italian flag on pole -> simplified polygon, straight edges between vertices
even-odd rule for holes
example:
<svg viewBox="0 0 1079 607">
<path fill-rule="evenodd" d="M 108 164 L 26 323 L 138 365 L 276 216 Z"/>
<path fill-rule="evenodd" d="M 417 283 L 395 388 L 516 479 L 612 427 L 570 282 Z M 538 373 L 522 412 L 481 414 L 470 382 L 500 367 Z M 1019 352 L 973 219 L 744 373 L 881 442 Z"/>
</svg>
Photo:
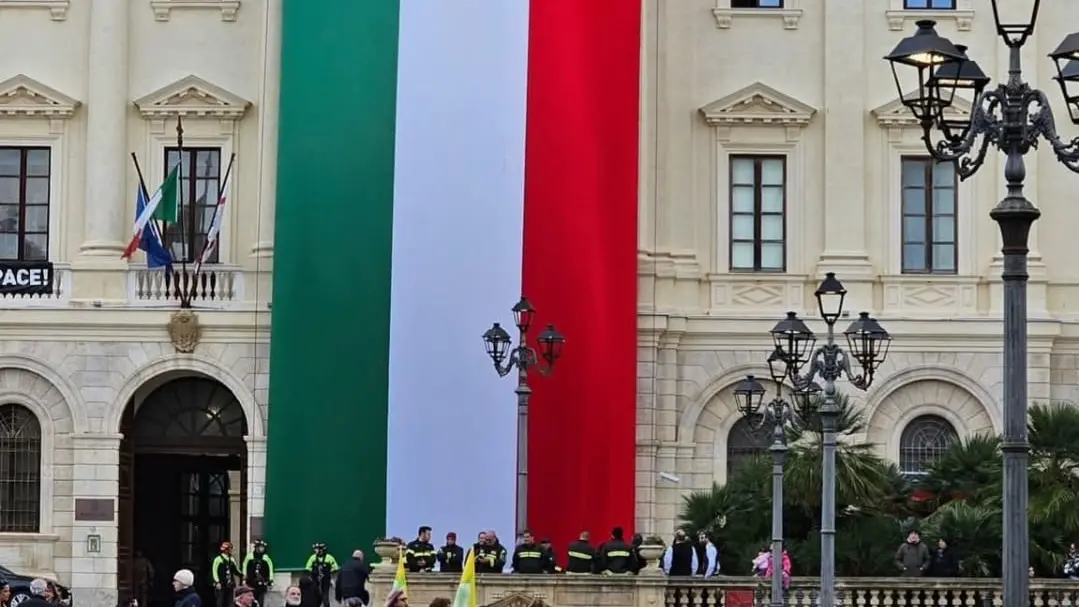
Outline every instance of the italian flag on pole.
<svg viewBox="0 0 1079 607">
<path fill-rule="evenodd" d="M 635 514 L 639 86 L 642 0 L 360 0 L 345 20 L 366 26 L 368 35 L 333 35 L 338 16 L 305 8 L 305 2 L 285 3 L 285 51 L 282 104 L 283 116 L 317 84 L 308 71 L 319 53 L 351 57 L 340 78 L 363 77 L 347 94 L 364 126 L 349 144 L 357 164 L 350 172 L 340 163 L 327 178 L 363 181 L 348 190 L 341 217 L 324 216 L 317 221 L 349 225 L 350 280 L 362 285 L 363 301 L 330 302 L 314 314 L 333 314 L 347 303 L 350 317 L 336 331 L 322 330 L 310 307 L 286 311 L 287 288 L 275 285 L 274 340 L 266 517 L 279 551 L 303 553 L 303 542 L 333 541 L 339 551 L 382 535 L 412 538 L 421 524 L 433 527 L 435 546 L 452 530 L 467 547 L 480 529 L 494 529 L 510 550 L 514 542 L 517 416 L 514 375 L 497 378 L 480 336 L 496 321 L 512 328 L 511 307 L 525 294 L 538 311 L 529 342 L 550 322 L 566 337 L 565 351 L 549 378 L 533 374 L 528 434 L 529 528 L 562 550 L 585 528 L 601 539 L 616 525 L 631 533 Z M 284 248 L 300 255 L 299 221 L 311 221 L 297 211 L 294 222 L 279 215 L 274 285 L 290 282 Z M 362 495 L 338 515 L 309 496 L 339 485 L 355 485 Z M 345 391 L 351 396 L 322 415 L 300 404 Z M 325 474 L 302 463 L 311 451 L 327 462 L 349 460 Z M 310 126 L 286 129 L 283 121 L 281 149 L 309 135 Z M 300 330 L 319 347 L 277 351 Z M 304 191 L 296 180 L 279 186 L 278 208 L 284 192 L 299 198 Z M 296 164 L 282 167 L 280 180 L 300 178 Z M 315 233 L 336 240 L 343 230 L 335 224 Z M 351 369 L 338 373 L 335 359 L 346 355 Z"/>
</svg>

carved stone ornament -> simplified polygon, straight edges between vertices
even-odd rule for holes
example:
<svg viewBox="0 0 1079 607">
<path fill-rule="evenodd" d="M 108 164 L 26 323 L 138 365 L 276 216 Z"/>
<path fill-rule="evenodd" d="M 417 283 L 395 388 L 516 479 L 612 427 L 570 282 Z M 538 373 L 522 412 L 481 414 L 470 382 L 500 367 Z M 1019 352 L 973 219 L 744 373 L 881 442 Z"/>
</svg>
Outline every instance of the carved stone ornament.
<svg viewBox="0 0 1079 607">
<path fill-rule="evenodd" d="M 172 11 L 176 9 L 207 9 L 220 11 L 220 19 L 224 22 L 235 22 L 237 13 L 241 4 L 240 0 L 151 0 L 151 7 L 154 13 L 155 21 L 166 22 L 170 21 Z"/>
<path fill-rule="evenodd" d="M 173 313 L 167 326 L 169 337 L 177 353 L 189 354 L 194 352 L 199 343 L 201 330 L 198 321 L 197 313 L 188 309 L 181 309 Z"/>
<path fill-rule="evenodd" d="M 756 82 L 703 106 L 700 111 L 709 126 L 745 126 L 750 125 L 765 126 L 800 127 L 807 126 L 817 110 L 810 105 L 760 82 Z"/>
<path fill-rule="evenodd" d="M 72 117 L 79 106 L 80 102 L 23 74 L 19 74 L 0 82 L 0 116 L 40 117 L 54 119 L 66 119 Z"/>
<path fill-rule="evenodd" d="M 243 117 L 251 102 L 239 96 L 194 75 L 190 75 L 135 100 L 134 103 L 143 119 L 157 119 L 183 117 L 215 118 L 223 120 L 236 121 Z"/>
<path fill-rule="evenodd" d="M 483 607 L 549 607 L 542 599 L 522 593 L 511 593 Z"/>
<path fill-rule="evenodd" d="M 870 111 L 878 123 L 880 127 L 889 129 L 898 128 L 920 128 L 920 123 L 913 115 L 908 107 L 903 104 L 902 99 L 896 98 Z M 969 120 L 972 109 L 972 102 L 956 95 L 952 104 L 945 112 L 945 117 L 950 120 Z M 904 96 L 910 98 L 914 98 L 917 94 L 913 91 Z"/>
<path fill-rule="evenodd" d="M 34 8 L 47 10 L 52 21 L 66 21 L 71 3 L 71 0 L 0 0 L 0 9 L 11 8 L 27 9 Z"/>
</svg>

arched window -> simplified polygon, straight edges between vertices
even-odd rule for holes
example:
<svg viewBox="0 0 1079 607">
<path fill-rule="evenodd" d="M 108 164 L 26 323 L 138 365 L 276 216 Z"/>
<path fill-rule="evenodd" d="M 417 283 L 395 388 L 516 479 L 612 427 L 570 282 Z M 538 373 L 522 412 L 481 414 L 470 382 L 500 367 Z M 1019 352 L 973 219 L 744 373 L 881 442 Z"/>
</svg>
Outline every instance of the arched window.
<svg viewBox="0 0 1079 607">
<path fill-rule="evenodd" d="M 952 424 L 942 417 L 932 415 L 924 415 L 911 420 L 904 429 L 900 437 L 899 462 L 902 473 L 909 475 L 921 475 L 949 449 L 951 444 L 958 439 L 958 435 Z"/>
<path fill-rule="evenodd" d="M 37 416 L 27 408 L 16 404 L 0 404 L 0 532 L 38 532 L 40 520 L 41 453 L 41 427 Z"/>
<path fill-rule="evenodd" d="M 745 418 L 740 418 L 731 428 L 728 435 L 727 444 L 727 469 L 728 477 L 741 463 L 758 455 L 766 454 L 772 441 L 771 429 L 766 425 L 756 430 Z"/>
</svg>

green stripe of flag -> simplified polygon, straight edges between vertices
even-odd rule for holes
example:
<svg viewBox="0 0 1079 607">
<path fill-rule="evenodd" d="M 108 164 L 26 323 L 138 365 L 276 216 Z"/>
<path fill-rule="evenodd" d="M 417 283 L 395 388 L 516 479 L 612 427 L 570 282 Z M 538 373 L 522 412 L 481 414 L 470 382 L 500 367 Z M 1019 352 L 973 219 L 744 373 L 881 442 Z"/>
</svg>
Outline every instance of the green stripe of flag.
<svg viewBox="0 0 1079 607">
<path fill-rule="evenodd" d="M 399 0 L 366 0 L 333 4 L 312 0 L 288 0 L 284 3 L 274 275 L 267 480 L 265 515 L 266 537 L 282 569 L 302 569 L 313 542 L 326 542 L 339 561 L 385 532 L 387 385 L 397 56 Z M 348 104 L 345 116 L 325 116 L 325 100 Z"/>
</svg>

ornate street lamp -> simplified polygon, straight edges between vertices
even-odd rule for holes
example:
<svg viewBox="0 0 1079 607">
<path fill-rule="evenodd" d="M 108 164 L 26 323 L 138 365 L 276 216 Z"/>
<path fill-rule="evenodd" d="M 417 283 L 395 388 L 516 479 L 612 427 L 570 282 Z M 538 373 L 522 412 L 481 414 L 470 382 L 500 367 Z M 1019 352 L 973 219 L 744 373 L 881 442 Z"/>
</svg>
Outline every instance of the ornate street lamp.
<svg viewBox="0 0 1079 607">
<path fill-rule="evenodd" d="M 892 337 L 865 311 L 844 332 L 848 348 L 843 348 L 835 342 L 835 324 L 842 316 L 846 290 L 833 273 L 829 272 L 815 292 L 820 314 L 827 327 L 825 343 L 818 347 L 814 333 L 794 312 L 788 312 L 786 318 L 780 321 L 771 332 L 778 357 L 785 363 L 785 375 L 789 377 L 799 395 L 808 400 L 819 387 L 813 381 L 823 381 L 823 401 L 815 414 L 819 416 L 823 436 L 822 449 L 821 581 L 819 607 L 835 607 L 835 591 L 836 444 L 840 411 L 836 401 L 836 381 L 844 377 L 858 389 L 865 390 L 871 385 L 874 375 L 886 358 Z M 859 370 L 855 371 L 851 358 L 857 363 Z"/>
<path fill-rule="evenodd" d="M 734 391 L 739 409 L 754 433 L 768 426 L 772 431 L 772 443 L 769 448 L 772 458 L 772 552 L 773 574 L 771 582 L 771 607 L 780 607 L 784 606 L 783 593 L 783 538 L 784 468 L 788 450 L 785 433 L 786 425 L 793 420 L 793 407 L 781 397 L 786 372 L 783 364 L 773 365 L 773 361 L 781 363 L 782 357 L 775 354 L 769 358 L 770 373 L 776 385 L 776 397 L 767 403 L 763 402 L 766 390 L 754 376 L 750 375 L 736 385 Z"/>
<path fill-rule="evenodd" d="M 513 346 L 511 335 L 496 322 L 482 336 L 486 350 L 499 376 L 503 377 L 517 369 L 517 384 L 515 390 L 518 411 L 517 440 L 516 534 L 520 535 L 527 527 L 528 429 L 528 406 L 532 391 L 528 384 L 529 372 L 534 370 L 545 376 L 550 375 L 557 360 L 561 357 L 566 339 L 550 323 L 536 338 L 537 350 L 527 345 L 527 333 L 534 320 L 536 311 L 527 298 L 523 297 L 513 306 L 512 311 L 518 334 L 517 346 Z"/>
<path fill-rule="evenodd" d="M 1042 0 L 991 0 L 997 35 L 1009 50 L 1008 79 L 993 88 L 986 88 L 990 80 L 965 51 L 937 35 L 934 21 L 919 21 L 917 34 L 901 41 L 885 59 L 890 62 L 900 94 L 904 94 L 898 74 L 909 66 L 917 67 L 918 89 L 902 100 L 920 122 L 925 146 L 936 161 L 954 163 L 960 179 L 967 179 L 983 166 L 990 144 L 1003 153 L 1007 194 L 989 214 L 1000 229 L 1003 255 L 1004 315 L 1003 443 L 1004 447 L 1003 566 L 1003 607 L 1025 607 L 1028 602 L 1029 531 L 1027 518 L 1029 445 L 1027 435 L 1027 260 L 1030 228 L 1040 216 L 1040 210 L 1024 196 L 1025 156 L 1041 142 L 1047 143 L 1058 160 L 1071 171 L 1079 173 L 1079 137 L 1066 142 L 1058 134 L 1047 94 L 1024 81 L 1020 52 L 1034 32 Z M 1049 56 L 1056 66 L 1056 77 L 1071 121 L 1079 125 L 1079 33 L 1069 35 Z M 944 118 L 958 90 L 973 96 L 972 115 L 965 121 Z M 938 60 L 927 67 L 924 48 L 932 48 Z M 1002 5 L 1020 18 L 1014 21 L 1001 14 Z"/>
</svg>

